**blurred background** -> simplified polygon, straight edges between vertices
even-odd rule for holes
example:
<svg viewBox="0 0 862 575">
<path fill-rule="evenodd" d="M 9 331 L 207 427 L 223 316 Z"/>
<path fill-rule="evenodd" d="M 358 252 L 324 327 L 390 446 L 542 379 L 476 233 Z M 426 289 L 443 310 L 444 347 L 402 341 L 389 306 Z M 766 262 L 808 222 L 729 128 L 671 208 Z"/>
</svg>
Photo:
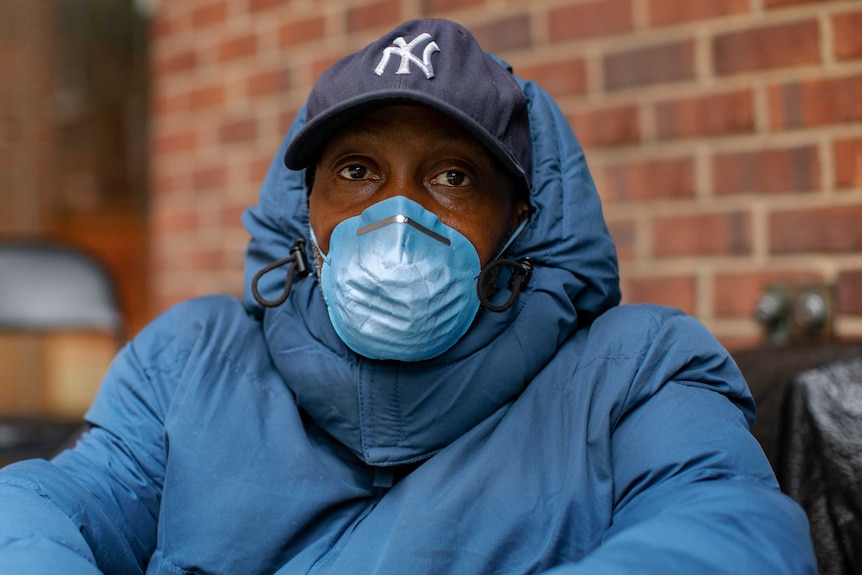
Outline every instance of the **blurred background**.
<svg viewBox="0 0 862 575">
<path fill-rule="evenodd" d="M 520 76 L 537 81 L 556 98 L 585 148 L 619 252 L 625 302 L 649 301 L 677 307 L 700 318 L 731 351 L 804 339 L 849 340 L 862 338 L 862 2 L 856 0 L 75 0 L 0 0 L 0 239 L 15 241 L 50 240 L 79 248 L 105 267 L 114 286 L 125 340 L 155 315 L 182 299 L 215 292 L 241 294 L 246 237 L 239 216 L 252 203 L 275 151 L 318 74 L 336 59 L 364 45 L 406 18 L 431 16 L 451 18 L 469 27 L 484 46 L 509 62 Z M 85 409 L 106 360 L 66 343 L 51 351 L 42 340 L 12 343 L 0 350 L 0 372 L 0 413 L 74 413 Z M 47 377 L 49 358 L 55 356 L 87 358 L 73 393 L 50 391 L 68 383 L 32 384 L 34 376 Z M 17 373 L 40 366 L 23 381 Z"/>
</svg>

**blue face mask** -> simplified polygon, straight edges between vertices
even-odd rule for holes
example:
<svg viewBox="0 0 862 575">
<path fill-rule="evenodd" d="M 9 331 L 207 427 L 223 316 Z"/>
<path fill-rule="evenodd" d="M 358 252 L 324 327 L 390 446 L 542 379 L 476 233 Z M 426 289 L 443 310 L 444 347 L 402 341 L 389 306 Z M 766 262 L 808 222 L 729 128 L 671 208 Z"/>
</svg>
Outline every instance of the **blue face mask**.
<svg viewBox="0 0 862 575">
<path fill-rule="evenodd" d="M 360 355 L 374 359 L 417 361 L 435 357 L 453 346 L 468 330 L 479 308 L 475 281 L 481 270 L 479 256 L 471 242 L 457 231 L 443 224 L 435 215 L 409 199 L 400 196 L 387 199 L 368 208 L 358 216 L 347 219 L 335 227 L 330 238 L 329 253 L 323 257 L 320 278 L 329 316 L 336 332 L 346 345 Z M 318 244 L 312 230 L 312 240 Z"/>
</svg>

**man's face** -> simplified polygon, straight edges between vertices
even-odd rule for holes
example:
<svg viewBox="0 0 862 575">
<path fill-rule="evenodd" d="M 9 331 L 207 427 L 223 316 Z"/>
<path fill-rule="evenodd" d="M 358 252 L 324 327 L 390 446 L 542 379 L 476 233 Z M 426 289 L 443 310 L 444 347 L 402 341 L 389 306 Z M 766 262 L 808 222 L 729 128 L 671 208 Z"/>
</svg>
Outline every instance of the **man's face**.
<svg viewBox="0 0 862 575">
<path fill-rule="evenodd" d="M 479 142 L 446 115 L 425 106 L 389 106 L 373 111 L 350 123 L 327 142 L 317 163 L 313 187 L 309 196 L 309 217 L 321 250 L 328 254 L 331 231 L 345 219 L 358 215 L 368 207 L 390 197 L 403 196 L 414 201 L 433 213 L 445 224 L 461 233 L 474 245 L 483 266 L 493 259 L 511 234 L 528 214 L 529 208 L 525 202 L 516 198 L 514 179 Z"/>
</svg>

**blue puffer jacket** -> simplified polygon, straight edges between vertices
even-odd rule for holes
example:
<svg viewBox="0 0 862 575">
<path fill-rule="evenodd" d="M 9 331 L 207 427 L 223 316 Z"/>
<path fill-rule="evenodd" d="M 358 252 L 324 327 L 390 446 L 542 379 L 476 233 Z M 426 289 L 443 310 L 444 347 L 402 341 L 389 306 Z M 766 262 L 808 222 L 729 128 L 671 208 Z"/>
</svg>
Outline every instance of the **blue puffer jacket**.
<svg viewBox="0 0 862 575">
<path fill-rule="evenodd" d="M 652 306 L 620 306 L 615 251 L 580 147 L 552 100 L 532 83 L 522 83 L 530 101 L 534 162 L 533 218 L 508 255 L 533 258 L 535 270 L 517 304 L 504 313 L 481 312 L 468 334 L 443 356 L 419 363 L 375 362 L 356 356 L 334 335 L 314 275 L 296 280 L 287 302 L 265 311 L 250 298 L 208 297 L 181 304 L 154 321 L 117 356 L 87 417 L 92 426 L 76 447 L 52 460 L 16 463 L 0 473 L 0 573 L 9 574 L 365 574 L 704 574 L 812 574 L 816 571 L 804 513 L 779 491 L 765 457 L 749 430 L 755 409 L 743 379 L 727 353 L 697 321 L 674 310 Z M 251 235 L 246 277 L 287 254 L 296 239 L 309 235 L 302 174 L 283 168 L 281 147 L 261 191 L 260 204 L 247 212 L 244 222 Z M 272 272 L 261 283 L 263 294 L 275 299 L 284 283 L 284 273 Z"/>
</svg>

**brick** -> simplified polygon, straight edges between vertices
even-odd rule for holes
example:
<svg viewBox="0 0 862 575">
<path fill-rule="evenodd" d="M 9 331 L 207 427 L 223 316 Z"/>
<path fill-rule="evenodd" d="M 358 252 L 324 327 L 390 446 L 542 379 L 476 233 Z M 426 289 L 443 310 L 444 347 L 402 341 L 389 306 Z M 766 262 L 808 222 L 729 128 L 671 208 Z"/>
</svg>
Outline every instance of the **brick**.
<svg viewBox="0 0 862 575">
<path fill-rule="evenodd" d="M 291 3 L 291 0 L 249 0 L 249 12 L 255 14 L 269 10 L 287 6 Z"/>
<path fill-rule="evenodd" d="M 222 165 L 200 168 L 194 171 L 192 175 L 192 184 L 195 189 L 207 189 L 223 187 L 227 184 L 228 178 L 227 168 Z"/>
<path fill-rule="evenodd" d="M 292 84 L 289 70 L 285 69 L 276 69 L 257 73 L 248 78 L 246 85 L 246 94 L 251 98 L 281 93 L 290 89 Z"/>
<path fill-rule="evenodd" d="M 584 95 L 587 89 L 586 64 L 583 58 L 573 58 L 565 60 L 536 64 L 529 66 L 521 66 L 516 72 L 521 77 L 535 82 L 548 92 L 551 96 L 556 97 L 579 95 Z"/>
<path fill-rule="evenodd" d="M 836 59 L 843 60 L 862 58 L 862 11 L 836 15 L 833 19 L 835 53 Z"/>
<path fill-rule="evenodd" d="M 857 138 L 853 139 L 841 140 L 835 142 L 833 147 L 834 153 L 835 163 L 836 185 L 840 187 L 862 187 L 862 138 Z"/>
<path fill-rule="evenodd" d="M 251 56 L 257 53 L 258 44 L 256 35 L 252 33 L 228 39 L 221 43 L 218 48 L 219 58 L 222 62 Z"/>
<path fill-rule="evenodd" d="M 731 273 L 719 274 L 714 278 L 713 291 L 714 296 L 713 307 L 716 317 L 729 318 L 753 317 L 755 311 L 761 296 L 769 285 L 779 283 L 795 283 L 822 282 L 824 278 L 816 272 L 801 270 L 784 271 L 739 273 Z"/>
<path fill-rule="evenodd" d="M 614 146 L 635 144 L 640 142 L 641 137 L 638 108 L 634 105 L 625 105 L 580 112 L 567 118 L 581 143 L 586 146 Z"/>
<path fill-rule="evenodd" d="M 189 104 L 192 109 L 197 109 L 222 106 L 226 99 L 226 89 L 224 85 L 218 84 L 199 86 L 189 93 Z"/>
<path fill-rule="evenodd" d="M 662 277 L 627 279 L 622 282 L 624 299 L 626 303 L 653 303 L 677 308 L 688 314 L 694 314 L 696 306 L 696 283 L 694 278 L 690 276 L 674 276 L 670 277 Z"/>
<path fill-rule="evenodd" d="M 730 212 L 731 213 L 685 215 L 658 217 L 653 220 L 652 239 L 654 254 L 658 257 L 733 255 L 745 255 L 751 252 L 752 244 L 751 215 L 744 212 Z"/>
<path fill-rule="evenodd" d="M 695 79 L 694 56 L 694 43 L 691 39 L 683 41 L 648 47 L 640 47 L 624 52 L 613 54 L 605 57 L 603 64 L 604 74 L 604 84 L 607 91 L 638 86 L 681 81 Z"/>
<path fill-rule="evenodd" d="M 155 174 L 151 176 L 154 184 L 150 188 L 153 194 L 176 194 L 190 187 L 190 178 L 188 174 L 176 175 L 163 175 Z"/>
<path fill-rule="evenodd" d="M 196 131 L 181 131 L 160 136 L 156 138 L 153 147 L 153 153 L 157 155 L 164 155 L 168 156 L 176 153 L 185 152 L 191 152 L 196 151 L 198 140 Z"/>
<path fill-rule="evenodd" d="M 526 48 L 532 46 L 531 25 L 529 16 L 525 14 L 517 14 L 510 17 L 496 19 L 484 24 L 471 27 L 474 36 L 485 51 L 500 53 L 510 50 Z"/>
<path fill-rule="evenodd" d="M 178 268 L 184 270 L 190 270 L 203 271 L 223 269 L 225 264 L 225 255 L 224 251 L 218 248 L 200 248 L 191 253 L 178 254 Z"/>
<path fill-rule="evenodd" d="M 279 44 L 281 48 L 298 46 L 304 44 L 324 38 L 325 32 L 325 18 L 321 16 L 316 16 L 311 18 L 296 20 L 292 20 L 284 24 L 279 30 Z"/>
<path fill-rule="evenodd" d="M 628 219 L 626 220 L 612 220 L 607 222 L 608 228 L 615 245 L 618 259 L 622 261 L 630 261 L 635 259 L 636 223 L 632 220 Z"/>
<path fill-rule="evenodd" d="M 485 0 L 421 0 L 421 13 L 428 16 L 433 15 L 460 10 L 485 4 Z"/>
<path fill-rule="evenodd" d="M 222 23 L 226 21 L 228 12 L 228 6 L 226 1 L 222 0 L 221 1 L 209 3 L 194 9 L 191 13 L 191 23 L 194 28 L 202 28 Z"/>
<path fill-rule="evenodd" d="M 820 60 L 820 43 L 818 25 L 813 19 L 805 21 L 740 31 L 717 36 L 713 41 L 713 63 L 715 71 L 720 75 L 727 75 L 771 69 L 817 64 Z"/>
<path fill-rule="evenodd" d="M 228 205 L 224 206 L 219 210 L 218 219 L 218 224 L 225 229 L 229 229 L 241 225 L 242 216 L 248 206 L 244 203 L 236 205 Z M 242 259 L 240 259 L 240 265 L 242 265 Z"/>
<path fill-rule="evenodd" d="M 154 72 L 156 76 L 164 76 L 189 71 L 195 68 L 198 62 L 195 50 L 187 50 L 162 58 L 155 63 Z"/>
<path fill-rule="evenodd" d="M 246 143 L 254 140 L 257 135 L 257 121 L 253 118 L 248 119 L 244 119 L 228 121 L 222 124 L 219 131 L 220 141 L 226 144 Z"/>
<path fill-rule="evenodd" d="M 175 24 L 175 20 L 165 15 L 163 11 L 157 11 L 153 18 L 150 29 L 152 37 L 158 42 L 160 40 L 168 37 L 180 27 Z"/>
<path fill-rule="evenodd" d="M 177 232 L 191 231 L 195 230 L 199 227 L 200 223 L 197 212 L 193 209 L 175 209 L 165 210 L 156 218 L 154 218 L 154 232 L 159 235 L 170 234 Z"/>
<path fill-rule="evenodd" d="M 149 189 L 151 196 L 157 196 L 161 194 L 168 194 L 173 193 L 176 189 L 176 178 L 166 175 L 150 174 L 150 182 Z"/>
<path fill-rule="evenodd" d="M 651 26 L 664 26 L 699 20 L 703 20 L 749 12 L 749 0 L 649 0 L 648 7 L 648 19 Z"/>
<path fill-rule="evenodd" d="M 551 42 L 562 42 L 623 34 L 634 30 L 632 0 L 598 0 L 594 1 L 562 6 L 548 11 L 547 25 Z"/>
<path fill-rule="evenodd" d="M 813 191 L 820 188 L 820 166 L 818 149 L 814 146 L 801 147 L 722 154 L 716 155 L 713 159 L 713 180 L 714 192 L 719 195 L 747 193 L 772 193 Z"/>
<path fill-rule="evenodd" d="M 776 129 L 817 126 L 828 124 L 844 123 L 862 120 L 862 75 L 853 77 L 831 78 L 769 87 L 768 100 L 771 128 Z"/>
<path fill-rule="evenodd" d="M 822 4 L 831 0 L 764 0 L 764 7 L 768 9 L 783 8 L 789 6 L 794 6 L 808 4 Z"/>
<path fill-rule="evenodd" d="M 248 163 L 247 174 L 248 182 L 257 185 L 263 182 L 273 161 L 271 154 L 268 154 L 263 156 L 257 157 Z"/>
<path fill-rule="evenodd" d="M 787 212 L 778 212 L 769 216 L 769 248 L 771 254 L 787 254 L 812 252 L 833 253 L 850 253 L 862 251 L 862 205 L 846 205 Z"/>
<path fill-rule="evenodd" d="M 155 94 L 152 99 L 151 111 L 153 115 L 157 117 L 172 114 L 178 112 L 190 110 L 190 95 L 187 93 L 179 93 L 181 94 L 168 96 L 163 94 Z"/>
<path fill-rule="evenodd" d="M 605 171 L 605 184 L 603 190 L 603 198 L 610 203 L 668 199 L 691 198 L 695 195 L 694 164 L 693 158 L 674 158 L 624 164 L 607 167 Z"/>
<path fill-rule="evenodd" d="M 836 291 L 837 299 L 836 306 L 838 314 L 857 315 L 862 315 L 862 270 L 853 270 L 839 273 L 836 284 Z"/>
<path fill-rule="evenodd" d="M 734 92 L 684 98 L 661 102 L 656 105 L 656 122 L 657 136 L 661 139 L 707 137 L 754 132 L 755 126 L 755 118 L 753 95 L 748 89 Z"/>
<path fill-rule="evenodd" d="M 356 7 L 348 8 L 346 17 L 347 21 L 347 28 L 349 32 L 353 32 L 367 30 L 382 27 L 393 27 L 402 21 L 402 10 L 400 0 L 379 0 L 369 4 Z"/>
</svg>

